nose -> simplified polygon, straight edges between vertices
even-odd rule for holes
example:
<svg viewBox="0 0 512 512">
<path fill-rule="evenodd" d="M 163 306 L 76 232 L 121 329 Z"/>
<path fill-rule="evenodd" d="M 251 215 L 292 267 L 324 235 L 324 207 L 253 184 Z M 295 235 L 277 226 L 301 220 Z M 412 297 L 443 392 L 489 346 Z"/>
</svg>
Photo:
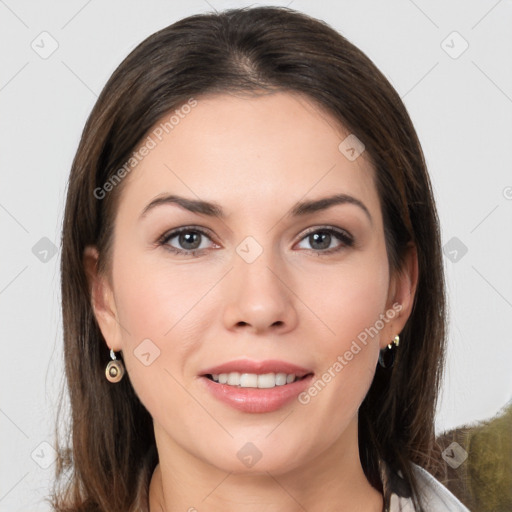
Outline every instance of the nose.
<svg viewBox="0 0 512 512">
<path fill-rule="evenodd" d="M 223 321 L 227 329 L 233 331 L 242 330 L 257 334 L 267 333 L 280 334 L 293 330 L 296 326 L 298 319 L 295 298 L 290 281 L 289 274 L 285 268 L 285 262 L 273 257 L 269 251 L 264 251 L 255 261 L 248 263 L 235 254 L 234 267 L 227 277 L 225 291 L 227 299 L 224 303 Z"/>
</svg>

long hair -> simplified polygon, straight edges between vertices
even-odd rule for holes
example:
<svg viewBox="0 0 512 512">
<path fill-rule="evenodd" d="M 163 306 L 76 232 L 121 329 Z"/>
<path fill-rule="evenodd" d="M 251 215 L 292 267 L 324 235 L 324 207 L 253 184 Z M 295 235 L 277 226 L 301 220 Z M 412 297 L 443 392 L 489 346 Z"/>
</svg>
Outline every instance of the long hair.
<svg viewBox="0 0 512 512">
<path fill-rule="evenodd" d="M 110 354 L 92 312 L 91 298 L 83 263 L 84 247 L 95 244 L 99 251 L 98 270 L 109 274 L 114 216 L 123 187 L 123 181 L 103 198 L 96 192 L 120 170 L 152 127 L 166 115 L 202 94 L 230 92 L 254 94 L 263 91 L 297 91 L 315 102 L 364 143 L 367 155 L 373 164 L 384 225 L 386 247 L 390 270 L 401 272 L 408 243 L 416 244 L 419 267 L 418 283 L 412 312 L 401 334 L 400 347 L 392 370 L 377 367 L 375 378 L 359 410 L 359 455 L 368 481 L 389 500 L 393 479 L 399 478 L 411 492 L 418 511 L 422 510 L 411 461 L 435 473 L 440 450 L 435 441 L 434 416 L 444 361 L 445 323 L 445 293 L 438 217 L 422 149 L 405 106 L 392 86 L 367 56 L 326 23 L 287 8 L 258 7 L 189 16 L 153 34 L 136 47 L 117 68 L 102 91 L 86 123 L 70 172 L 63 225 L 61 275 L 65 372 L 72 415 L 66 441 L 59 443 L 56 482 L 51 500 L 56 511 L 121 512 L 147 510 L 147 488 L 157 457 L 151 416 L 136 396 L 128 376 L 116 385 L 109 384 L 104 373 Z M 381 460 L 390 471 L 382 478 Z"/>
</svg>

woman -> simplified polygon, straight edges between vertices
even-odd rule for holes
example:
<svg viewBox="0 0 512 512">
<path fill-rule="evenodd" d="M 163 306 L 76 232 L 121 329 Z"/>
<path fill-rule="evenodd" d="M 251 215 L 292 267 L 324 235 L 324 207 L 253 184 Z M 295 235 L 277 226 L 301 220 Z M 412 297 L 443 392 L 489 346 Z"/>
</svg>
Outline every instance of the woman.
<svg viewBox="0 0 512 512">
<path fill-rule="evenodd" d="M 125 59 L 105 86 L 87 122 L 70 175 L 63 231 L 62 289 L 65 361 L 72 411 L 69 454 L 62 448 L 57 477 L 70 476 L 55 492 L 54 505 L 58 511 L 188 511 L 467 510 L 425 470 L 441 475 L 441 458 L 434 437 L 434 413 L 444 359 L 445 303 L 438 220 L 421 147 L 404 105 L 390 84 L 363 53 L 324 23 L 289 9 L 267 7 L 191 16 L 150 36 Z"/>
</svg>

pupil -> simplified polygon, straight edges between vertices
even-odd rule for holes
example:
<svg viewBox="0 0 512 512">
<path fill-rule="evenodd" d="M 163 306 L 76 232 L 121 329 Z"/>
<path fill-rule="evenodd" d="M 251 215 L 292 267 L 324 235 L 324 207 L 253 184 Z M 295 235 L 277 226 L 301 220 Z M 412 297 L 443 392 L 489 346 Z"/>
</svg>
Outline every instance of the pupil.
<svg viewBox="0 0 512 512">
<path fill-rule="evenodd" d="M 331 239 L 331 235 L 328 233 L 317 233 L 310 235 L 310 243 L 313 248 L 315 249 L 314 243 L 319 243 L 321 244 L 315 248 L 317 248 L 321 249 L 325 249 L 329 247 L 330 245 Z"/>
<path fill-rule="evenodd" d="M 188 232 L 180 234 L 179 241 L 182 247 L 189 249 L 196 249 L 200 244 L 200 234 L 192 232 Z"/>
</svg>

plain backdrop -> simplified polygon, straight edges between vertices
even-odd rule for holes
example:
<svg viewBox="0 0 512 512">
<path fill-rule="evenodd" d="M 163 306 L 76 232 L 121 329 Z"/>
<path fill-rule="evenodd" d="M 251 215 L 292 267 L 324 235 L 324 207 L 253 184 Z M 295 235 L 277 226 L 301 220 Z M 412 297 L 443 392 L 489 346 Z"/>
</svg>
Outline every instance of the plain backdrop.
<svg viewBox="0 0 512 512">
<path fill-rule="evenodd" d="M 0 0 L 0 134 L 1 158 L 0 217 L 3 247 L 0 270 L 1 336 L 0 378 L 0 512 L 50 510 L 43 500 L 54 474 L 53 431 L 58 395 L 63 382 L 63 371 L 59 279 L 60 234 L 67 176 L 86 119 L 105 82 L 124 57 L 147 36 L 181 18 L 196 13 L 257 4 L 261 2 L 209 0 L 179 1 L 74 0 L 44 1 Z M 361 49 L 375 62 L 403 98 L 420 138 L 434 186 L 441 222 L 450 315 L 447 368 L 437 419 L 437 432 L 494 416 L 512 397 L 512 167 L 512 4 L 511 0 L 451 1 L 402 0 L 374 1 L 288 1 L 271 5 L 287 5 L 328 22 Z"/>
</svg>

